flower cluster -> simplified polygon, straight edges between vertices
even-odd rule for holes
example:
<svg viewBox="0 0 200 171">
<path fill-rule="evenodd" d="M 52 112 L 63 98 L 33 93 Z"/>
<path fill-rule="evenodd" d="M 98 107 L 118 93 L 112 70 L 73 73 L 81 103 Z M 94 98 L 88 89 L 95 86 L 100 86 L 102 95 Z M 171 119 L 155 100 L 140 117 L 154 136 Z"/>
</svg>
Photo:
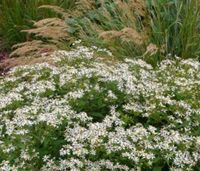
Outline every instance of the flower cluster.
<svg viewBox="0 0 200 171">
<path fill-rule="evenodd" d="M 126 171 L 149 170 L 194 170 L 200 167 L 200 88 L 200 62 L 191 59 L 185 60 L 178 59 L 172 60 L 164 60 L 157 69 L 141 60 L 126 59 L 122 62 L 116 62 L 111 65 L 96 57 L 95 53 L 104 52 L 110 55 L 109 51 L 95 47 L 89 48 L 79 45 L 76 49 L 69 51 L 57 51 L 52 56 L 56 62 L 54 66 L 47 63 L 17 67 L 10 71 L 9 76 L 0 80 L 0 170 L 4 171 L 23 170 L 52 170 L 56 171 L 67 170 L 89 170 L 93 171 L 108 170 L 122 170 Z"/>
</svg>

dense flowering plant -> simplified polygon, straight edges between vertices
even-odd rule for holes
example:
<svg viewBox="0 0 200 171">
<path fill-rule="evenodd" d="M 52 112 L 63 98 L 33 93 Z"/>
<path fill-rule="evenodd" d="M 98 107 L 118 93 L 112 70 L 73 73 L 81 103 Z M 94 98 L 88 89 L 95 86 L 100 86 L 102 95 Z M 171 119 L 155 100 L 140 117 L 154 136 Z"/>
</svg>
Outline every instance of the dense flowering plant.
<svg viewBox="0 0 200 171">
<path fill-rule="evenodd" d="M 163 61 L 156 70 L 142 60 L 135 60 L 127 59 L 122 62 L 115 62 L 111 64 L 95 57 L 96 52 L 109 53 L 108 51 L 94 47 L 90 48 L 79 46 L 73 51 L 56 51 L 52 56 L 56 62 L 54 66 L 46 63 L 29 66 L 23 66 L 14 68 L 7 77 L 0 79 L 0 171 L 31 170 L 57 171 L 64 170 L 82 171 L 119 170 L 130 171 L 149 170 L 176 170 L 180 171 L 197 170 L 200 166 L 200 90 L 200 62 L 191 59 L 183 60 L 179 59 L 173 60 L 168 59 Z"/>
</svg>

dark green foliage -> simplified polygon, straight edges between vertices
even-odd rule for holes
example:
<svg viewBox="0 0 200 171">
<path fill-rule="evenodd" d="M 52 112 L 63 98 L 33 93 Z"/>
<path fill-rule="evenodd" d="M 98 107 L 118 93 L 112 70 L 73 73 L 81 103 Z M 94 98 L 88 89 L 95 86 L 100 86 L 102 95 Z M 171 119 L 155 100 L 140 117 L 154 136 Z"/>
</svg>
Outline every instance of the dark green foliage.
<svg viewBox="0 0 200 171">
<path fill-rule="evenodd" d="M 118 90 L 117 86 L 118 85 L 113 82 L 111 82 L 106 84 L 104 83 L 99 84 L 103 87 L 102 88 L 101 91 L 98 91 L 93 88 L 88 92 L 84 94 L 84 96 L 79 99 L 72 101 L 71 100 L 71 104 L 76 111 L 79 112 L 85 112 L 91 117 L 92 117 L 94 122 L 101 122 L 105 117 L 107 115 L 110 113 L 110 106 L 117 106 L 118 109 L 121 109 L 123 104 L 125 103 L 125 101 L 126 95 L 122 92 Z M 117 96 L 116 100 L 108 97 L 108 90 L 111 90 L 114 94 L 118 95 Z"/>
</svg>

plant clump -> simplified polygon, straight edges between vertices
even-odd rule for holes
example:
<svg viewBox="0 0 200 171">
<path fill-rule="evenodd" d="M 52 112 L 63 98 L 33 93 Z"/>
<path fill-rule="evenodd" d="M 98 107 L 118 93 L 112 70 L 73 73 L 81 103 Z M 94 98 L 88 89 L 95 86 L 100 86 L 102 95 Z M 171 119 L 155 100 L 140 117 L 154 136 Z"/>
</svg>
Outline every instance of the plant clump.
<svg viewBox="0 0 200 171">
<path fill-rule="evenodd" d="M 145 50 L 146 45 L 149 41 L 148 33 L 149 31 L 149 17 L 147 8 L 145 0 L 130 0 L 124 1 L 118 0 L 114 1 L 112 0 L 108 0 L 94 1 L 87 0 L 83 1 L 77 1 L 76 6 L 76 10 L 72 13 L 72 17 L 66 18 L 66 22 L 68 26 L 68 33 L 72 36 L 79 37 L 90 45 L 94 43 L 99 46 L 108 48 L 117 56 L 137 56 L 142 54 Z"/>
<path fill-rule="evenodd" d="M 34 21 L 33 28 L 25 30 L 21 30 L 21 32 L 26 33 L 28 38 L 26 42 L 16 44 L 12 47 L 13 51 L 10 55 L 10 57 L 23 57 L 30 56 L 39 57 L 44 52 L 49 53 L 49 54 L 53 51 L 59 48 L 64 41 L 66 41 L 66 42 L 70 40 L 70 38 L 67 32 L 67 27 L 64 20 L 65 17 L 62 15 L 67 15 L 67 13 L 61 8 L 56 6 L 50 5 L 44 5 L 39 8 L 47 8 L 59 14 L 62 14 L 60 18 L 56 17 L 50 18 L 46 18 L 38 21 Z"/>
<path fill-rule="evenodd" d="M 50 65 L 46 63 L 29 66 L 22 66 L 14 68 L 9 72 L 9 77 L 1 78 L 0 84 L 0 170 L 4 171 L 23 170 L 100 170 L 183 170 L 190 171 L 200 168 L 200 132 L 199 128 L 200 120 L 200 90 L 200 63 L 193 59 L 183 60 L 179 58 L 165 60 L 155 69 L 144 61 L 140 59 L 126 59 L 122 62 L 116 62 L 111 65 L 102 61 L 98 56 L 110 56 L 109 51 L 95 47 L 88 48 L 80 45 L 70 51 L 55 51 L 52 56 L 55 61 L 56 65 Z"/>
</svg>

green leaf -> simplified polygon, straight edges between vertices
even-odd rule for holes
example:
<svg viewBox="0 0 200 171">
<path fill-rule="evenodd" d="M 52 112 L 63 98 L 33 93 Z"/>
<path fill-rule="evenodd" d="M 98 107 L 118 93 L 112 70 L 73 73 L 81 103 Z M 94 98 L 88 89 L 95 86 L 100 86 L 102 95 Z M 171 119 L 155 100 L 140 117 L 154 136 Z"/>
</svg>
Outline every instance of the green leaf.
<svg viewBox="0 0 200 171">
<path fill-rule="evenodd" d="M 69 27 L 67 30 L 69 33 L 74 34 L 77 30 L 77 29 L 73 27 Z"/>
<path fill-rule="evenodd" d="M 163 169 L 161 168 L 163 167 L 157 166 L 153 168 L 153 171 L 161 171 Z"/>
</svg>

